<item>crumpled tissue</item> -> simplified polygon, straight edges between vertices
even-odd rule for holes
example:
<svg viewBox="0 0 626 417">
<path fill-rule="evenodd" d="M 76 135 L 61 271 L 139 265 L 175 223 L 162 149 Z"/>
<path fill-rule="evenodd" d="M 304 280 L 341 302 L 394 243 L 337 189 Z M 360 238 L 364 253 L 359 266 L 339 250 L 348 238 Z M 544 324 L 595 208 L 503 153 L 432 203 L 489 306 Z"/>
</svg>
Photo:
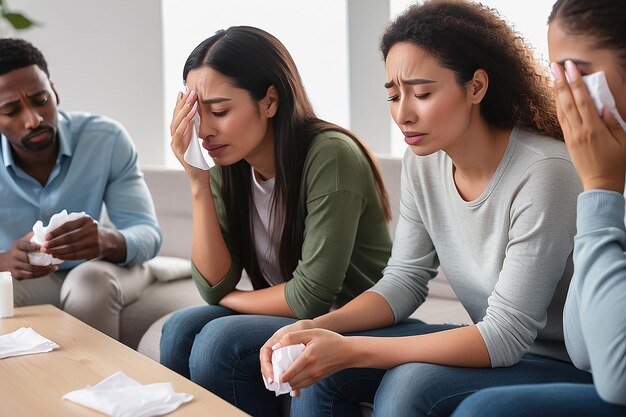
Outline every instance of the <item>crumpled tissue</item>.
<svg viewBox="0 0 626 417">
<path fill-rule="evenodd" d="M 43 227 L 43 223 L 40 219 L 33 225 L 32 229 L 34 234 L 30 241 L 41 246 L 44 243 L 46 234 L 52 231 L 67 222 L 75 220 L 85 216 L 85 212 L 73 212 L 68 214 L 67 210 L 64 209 L 60 212 L 55 214 L 51 217 L 47 227 Z M 56 258 L 49 254 L 38 252 L 30 252 L 28 255 L 29 262 L 31 265 L 44 266 L 60 264 L 63 260 Z"/>
<path fill-rule="evenodd" d="M 584 76 L 582 78 L 599 113 L 602 112 L 603 107 L 607 107 L 609 111 L 621 126 L 624 131 L 626 131 L 626 123 L 622 118 L 617 110 L 614 98 L 610 91 L 604 70 Z"/>
<path fill-rule="evenodd" d="M 299 344 L 286 346 L 273 351 L 272 358 L 273 373 L 274 377 L 273 381 L 270 385 L 264 375 L 263 378 L 266 388 L 271 391 L 275 391 L 276 396 L 283 394 L 289 393 L 292 391 L 291 386 L 287 383 L 280 383 L 279 381 L 282 374 L 305 349 L 305 345 L 301 343 Z"/>
<path fill-rule="evenodd" d="M 67 393 L 62 398 L 98 411 L 113 417 L 145 417 L 160 416 L 176 410 L 180 405 L 194 399 L 191 394 L 174 392 L 172 384 L 168 382 L 143 385 L 120 371 L 103 380 L 94 386 L 89 386 L 85 388 Z"/>
<path fill-rule="evenodd" d="M 201 147 L 198 135 L 201 120 L 198 112 L 197 111 L 192 120 L 192 135 L 188 146 L 184 154 L 184 160 L 191 165 L 202 170 L 207 170 L 214 166 L 215 164 L 205 149 Z"/>
<path fill-rule="evenodd" d="M 0 336 L 0 359 L 15 356 L 49 352 L 60 347 L 59 345 L 52 341 L 40 335 L 30 327 L 21 327 L 13 332 Z"/>
</svg>

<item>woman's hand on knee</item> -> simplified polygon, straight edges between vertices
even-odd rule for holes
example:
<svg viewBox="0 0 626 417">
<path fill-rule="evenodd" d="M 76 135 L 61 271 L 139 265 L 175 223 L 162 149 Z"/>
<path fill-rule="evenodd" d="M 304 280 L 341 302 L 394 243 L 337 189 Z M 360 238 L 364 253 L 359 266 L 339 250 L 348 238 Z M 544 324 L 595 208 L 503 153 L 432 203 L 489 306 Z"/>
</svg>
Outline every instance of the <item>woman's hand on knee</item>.
<svg viewBox="0 0 626 417">
<path fill-rule="evenodd" d="M 281 328 L 274 333 L 265 343 L 260 350 L 260 361 L 261 371 L 266 380 L 270 383 L 272 383 L 274 379 L 272 361 L 272 357 L 273 351 L 283 346 L 279 342 L 284 335 L 291 332 L 315 328 L 314 322 L 311 320 L 301 320 Z"/>
</svg>

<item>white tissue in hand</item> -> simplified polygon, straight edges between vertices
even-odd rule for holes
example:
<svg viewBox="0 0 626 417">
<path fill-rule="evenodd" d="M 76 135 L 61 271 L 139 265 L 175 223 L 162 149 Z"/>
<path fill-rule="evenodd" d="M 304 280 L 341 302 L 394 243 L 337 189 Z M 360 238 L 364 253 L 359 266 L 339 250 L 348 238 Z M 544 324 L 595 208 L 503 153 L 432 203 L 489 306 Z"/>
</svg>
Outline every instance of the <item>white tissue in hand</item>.
<svg viewBox="0 0 626 417">
<path fill-rule="evenodd" d="M 75 220 L 85 216 L 85 212 L 73 212 L 68 214 L 65 209 L 58 213 L 54 214 L 51 218 L 47 227 L 44 227 L 42 221 L 38 220 L 32 227 L 33 233 L 33 237 L 29 240 L 33 243 L 40 245 L 44 243 L 46 234 L 54 230 L 69 221 Z M 38 252 L 30 252 L 28 255 L 29 262 L 31 265 L 44 266 L 60 264 L 63 260 L 56 258 L 49 254 Z"/>
<path fill-rule="evenodd" d="M 192 120 L 192 136 L 184 155 L 184 160 L 191 165 L 202 170 L 207 170 L 215 164 L 208 154 L 208 151 L 201 147 L 198 136 L 198 132 L 200 125 L 200 115 L 196 112 Z"/>
<path fill-rule="evenodd" d="M 85 388 L 67 393 L 62 398 L 115 417 L 143 417 L 160 416 L 176 410 L 180 405 L 194 399 L 191 394 L 174 392 L 171 382 L 143 385 L 121 372 L 117 372 L 94 386 L 89 386 Z"/>
<path fill-rule="evenodd" d="M 619 123 L 624 131 L 626 131 L 626 123 L 622 118 L 617 110 L 614 98 L 610 91 L 604 71 L 600 71 L 583 77 L 582 78 L 599 113 L 602 112 L 603 107 L 607 107 L 609 111 Z"/>
<path fill-rule="evenodd" d="M 306 345 L 302 344 L 291 345 L 275 350 L 272 355 L 273 375 L 273 381 L 270 385 L 267 380 L 263 377 L 266 388 L 271 391 L 275 391 L 277 396 L 283 394 L 289 393 L 292 391 L 291 386 L 287 383 L 279 383 L 280 377 L 283 373 L 304 350 Z"/>
</svg>

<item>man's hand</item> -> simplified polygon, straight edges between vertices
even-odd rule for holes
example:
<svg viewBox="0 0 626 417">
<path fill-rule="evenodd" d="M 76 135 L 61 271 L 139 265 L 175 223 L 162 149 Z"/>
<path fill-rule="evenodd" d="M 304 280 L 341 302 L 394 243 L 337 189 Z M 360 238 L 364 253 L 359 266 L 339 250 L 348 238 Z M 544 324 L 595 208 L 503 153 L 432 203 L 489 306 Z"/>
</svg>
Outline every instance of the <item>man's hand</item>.
<svg viewBox="0 0 626 417">
<path fill-rule="evenodd" d="M 92 217 L 86 215 L 78 219 L 65 223 L 47 234 L 42 246 L 43 250 L 54 257 L 65 261 L 69 260 L 92 259 L 100 258 L 117 263 L 123 262 L 126 257 L 126 246 L 123 236 L 115 230 L 100 227 Z"/>
<path fill-rule="evenodd" d="M 33 233 L 31 232 L 14 242 L 9 250 L 0 254 L 0 270 L 5 271 L 10 271 L 13 277 L 18 280 L 27 279 L 39 278 L 54 272 L 59 268 L 55 265 L 45 266 L 37 266 L 29 264 L 28 255 L 29 252 L 40 252 L 40 246 L 30 242 Z"/>
</svg>

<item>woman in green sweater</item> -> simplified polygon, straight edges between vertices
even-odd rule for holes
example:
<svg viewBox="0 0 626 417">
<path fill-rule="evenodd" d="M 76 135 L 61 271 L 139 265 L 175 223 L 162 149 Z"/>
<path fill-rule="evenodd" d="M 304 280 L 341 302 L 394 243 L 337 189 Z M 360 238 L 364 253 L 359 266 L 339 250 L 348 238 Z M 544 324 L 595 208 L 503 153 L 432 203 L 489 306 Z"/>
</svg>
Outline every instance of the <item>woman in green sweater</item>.
<svg viewBox="0 0 626 417">
<path fill-rule="evenodd" d="M 237 364 L 259 368 L 258 352 L 263 343 L 279 328 L 298 319 L 316 317 L 342 305 L 374 284 L 389 258 L 391 242 L 387 224 L 390 214 L 385 188 L 373 158 L 362 143 L 349 131 L 316 117 L 292 58 L 282 44 L 270 34 L 252 27 L 230 27 L 205 40 L 191 53 L 184 67 L 183 76 L 188 90 L 178 96 L 171 125 L 172 149 L 189 176 L 192 192 L 193 224 L 192 259 L 194 281 L 208 305 L 186 309 L 175 313 L 164 325 L 161 343 L 161 363 L 202 385 L 245 410 L 247 404 L 267 403 L 268 413 L 278 405 L 273 394 L 265 389 L 259 371 L 250 383 L 259 395 L 240 399 L 232 389 L 232 379 L 237 377 Z M 192 136 L 193 118 L 197 113 L 201 118 L 197 135 L 217 165 L 208 172 L 189 165 L 183 158 Z M 236 290 L 244 269 L 252 282 L 254 291 Z M 229 357 L 215 357 L 216 346 L 230 345 Z"/>
</svg>

